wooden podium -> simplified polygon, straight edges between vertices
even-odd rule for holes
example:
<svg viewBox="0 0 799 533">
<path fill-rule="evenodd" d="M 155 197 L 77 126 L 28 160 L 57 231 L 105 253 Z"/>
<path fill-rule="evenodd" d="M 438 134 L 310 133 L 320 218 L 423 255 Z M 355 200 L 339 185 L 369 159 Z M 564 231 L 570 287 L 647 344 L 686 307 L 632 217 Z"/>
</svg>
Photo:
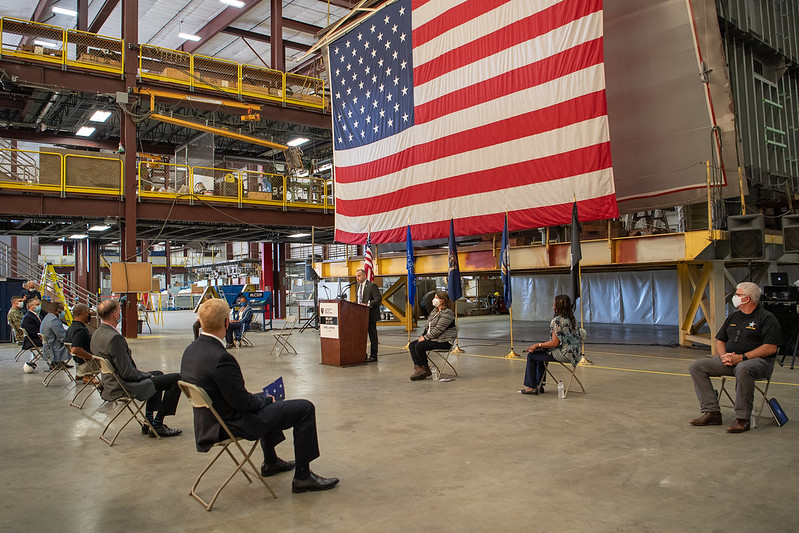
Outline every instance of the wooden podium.
<svg viewBox="0 0 799 533">
<path fill-rule="evenodd" d="M 370 307 L 343 300 L 319 300 L 319 317 L 321 348 L 321 364 L 336 366 L 345 366 L 365 364 L 366 342 Z"/>
</svg>

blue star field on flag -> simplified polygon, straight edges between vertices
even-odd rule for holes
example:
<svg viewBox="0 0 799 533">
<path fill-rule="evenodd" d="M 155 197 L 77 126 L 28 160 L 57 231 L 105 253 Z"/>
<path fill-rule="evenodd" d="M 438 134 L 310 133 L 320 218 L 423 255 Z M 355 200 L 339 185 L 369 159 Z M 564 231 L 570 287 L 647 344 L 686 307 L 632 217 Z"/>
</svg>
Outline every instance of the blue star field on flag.
<svg viewBox="0 0 799 533">
<path fill-rule="evenodd" d="M 345 149 L 365 145 L 395 134 L 414 124 L 413 75 L 411 36 L 411 0 L 398 0 L 377 13 L 329 45 L 331 93 L 335 149 Z"/>
</svg>

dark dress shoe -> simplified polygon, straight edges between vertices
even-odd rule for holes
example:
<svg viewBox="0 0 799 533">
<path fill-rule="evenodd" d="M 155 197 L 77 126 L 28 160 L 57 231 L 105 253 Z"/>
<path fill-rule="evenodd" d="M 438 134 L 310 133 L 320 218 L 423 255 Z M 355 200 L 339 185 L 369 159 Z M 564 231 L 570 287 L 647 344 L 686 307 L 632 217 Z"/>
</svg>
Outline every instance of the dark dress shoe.
<svg viewBox="0 0 799 533">
<path fill-rule="evenodd" d="M 261 477 L 269 477 L 279 473 L 289 471 L 295 469 L 295 461 L 285 461 L 278 458 L 278 462 L 274 463 L 263 463 L 261 467 Z"/>
<path fill-rule="evenodd" d="M 233 348 L 236 346 L 232 343 L 227 343 L 225 347 L 227 349 Z"/>
<path fill-rule="evenodd" d="M 727 427 L 726 431 L 730 433 L 742 433 L 750 429 L 750 422 L 748 419 L 744 419 L 736 418 L 731 426 Z"/>
<path fill-rule="evenodd" d="M 182 430 L 176 429 L 171 428 L 164 424 L 155 427 L 155 431 L 159 436 L 163 438 L 174 437 L 182 434 Z M 156 435 L 151 431 L 149 434 L 151 438 L 156 438 Z"/>
<path fill-rule="evenodd" d="M 538 395 L 539 393 L 536 389 L 532 389 L 528 390 L 527 389 L 523 389 L 519 391 L 519 392 L 524 395 Z"/>
<path fill-rule="evenodd" d="M 309 478 L 305 479 L 300 479 L 294 478 L 292 484 L 292 492 L 297 493 L 301 493 L 309 491 L 320 491 L 332 489 L 334 487 L 339 483 L 339 479 L 334 477 L 332 478 L 323 478 L 311 472 Z"/>
<path fill-rule="evenodd" d="M 366 362 L 369 363 L 373 362 L 377 362 L 377 360 L 378 360 L 376 356 L 371 356 L 366 358 Z"/>
<path fill-rule="evenodd" d="M 722 417 L 720 412 L 706 412 L 699 418 L 690 420 L 690 424 L 697 426 L 722 425 Z"/>
</svg>

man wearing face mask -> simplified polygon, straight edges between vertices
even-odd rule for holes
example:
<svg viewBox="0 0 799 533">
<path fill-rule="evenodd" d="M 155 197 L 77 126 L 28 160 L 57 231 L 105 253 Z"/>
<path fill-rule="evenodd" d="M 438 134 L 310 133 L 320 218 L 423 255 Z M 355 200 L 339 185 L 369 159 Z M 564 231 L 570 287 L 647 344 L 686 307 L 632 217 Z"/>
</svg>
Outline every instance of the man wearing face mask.
<svg viewBox="0 0 799 533">
<path fill-rule="evenodd" d="M 18 344 L 22 344 L 24 337 L 21 324 L 24 317 L 24 303 L 20 296 L 14 296 L 11 300 L 11 307 L 7 315 L 7 322 L 14 332 L 16 341 Z"/>
<path fill-rule="evenodd" d="M 40 332 L 48 344 L 44 348 L 45 358 L 49 360 L 51 368 L 56 367 L 62 367 L 71 368 L 72 366 L 67 363 L 70 357 L 69 352 L 64 345 L 66 332 L 62 321 L 65 315 L 64 306 L 62 303 L 51 303 L 50 310 L 40 324 Z"/>
<path fill-rule="evenodd" d="M 98 306 L 97 313 L 102 323 L 91 337 L 90 349 L 91 355 L 102 357 L 111 361 L 126 389 L 138 400 L 147 400 L 145 411 L 145 415 L 160 437 L 173 437 L 181 434 L 182 430 L 168 427 L 164 422 L 165 416 L 174 415 L 180 398 L 180 390 L 177 383 L 182 377 L 177 373 L 164 374 L 160 371 L 140 372 L 133 359 L 125 338 L 115 329 L 121 317 L 121 309 L 119 303 L 113 299 L 103 300 Z M 122 390 L 112 375 L 102 374 L 102 398 L 107 401 L 113 401 L 123 396 Z M 146 425 L 142 425 L 142 433 L 155 438 Z"/>
<path fill-rule="evenodd" d="M 761 291 L 758 285 L 748 282 L 738 283 L 732 302 L 737 310 L 729 315 L 716 336 L 716 357 L 694 361 L 689 369 L 700 404 L 702 416 L 689 422 L 694 426 L 722 425 L 722 418 L 717 397 L 709 377 L 734 376 L 736 389 L 735 408 L 735 420 L 726 430 L 731 433 L 742 433 L 749 429 L 756 380 L 768 378 L 772 373 L 778 345 L 782 340 L 779 324 L 775 316 L 759 306 Z"/>
<path fill-rule="evenodd" d="M 41 347 L 42 343 L 38 335 L 42 321 L 40 317 L 41 307 L 41 302 L 37 299 L 32 299 L 27 301 L 27 311 L 23 318 L 21 326 L 27 334 L 23 344 L 23 349 L 28 350 L 33 346 Z"/>
</svg>

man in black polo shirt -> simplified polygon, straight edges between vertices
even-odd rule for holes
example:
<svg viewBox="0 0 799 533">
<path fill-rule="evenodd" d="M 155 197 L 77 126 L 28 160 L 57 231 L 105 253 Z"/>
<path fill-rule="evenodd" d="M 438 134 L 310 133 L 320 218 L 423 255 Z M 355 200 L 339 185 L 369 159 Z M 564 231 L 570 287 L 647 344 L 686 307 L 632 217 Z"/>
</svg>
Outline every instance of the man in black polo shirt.
<svg viewBox="0 0 799 533">
<path fill-rule="evenodd" d="M 83 378 L 84 383 L 94 379 L 94 375 L 100 370 L 97 361 L 93 360 L 90 350 L 91 336 L 87 326 L 90 320 L 90 310 L 87 305 L 80 303 L 74 306 L 72 311 L 73 321 L 66 333 L 64 341 L 72 344 L 71 352 L 75 361 L 78 365 L 76 375 Z"/>
<path fill-rule="evenodd" d="M 736 380 L 735 421 L 726 430 L 731 433 L 741 433 L 749 429 L 756 380 L 769 378 L 773 370 L 777 347 L 781 340 L 779 323 L 773 314 L 759 307 L 761 289 L 752 282 L 738 283 L 732 304 L 738 309 L 729 315 L 716 336 L 717 357 L 692 362 L 689 370 L 701 408 L 702 416 L 689 422 L 694 426 L 721 425 L 722 419 L 717 396 L 709 379 L 713 376 L 734 376 Z"/>
</svg>

